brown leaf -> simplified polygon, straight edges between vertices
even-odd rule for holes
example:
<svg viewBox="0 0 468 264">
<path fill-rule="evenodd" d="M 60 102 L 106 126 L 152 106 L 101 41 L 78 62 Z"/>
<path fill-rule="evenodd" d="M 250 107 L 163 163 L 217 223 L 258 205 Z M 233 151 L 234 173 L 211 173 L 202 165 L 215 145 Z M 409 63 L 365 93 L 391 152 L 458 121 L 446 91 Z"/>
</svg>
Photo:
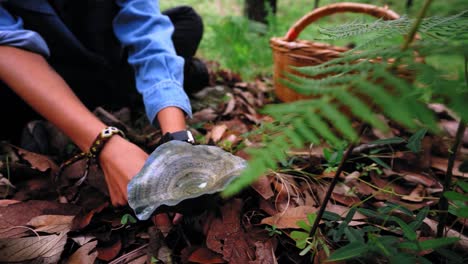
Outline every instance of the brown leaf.
<svg viewBox="0 0 468 264">
<path fill-rule="evenodd" d="M 222 125 L 216 125 L 211 131 L 211 138 L 215 143 L 221 140 L 221 139 L 226 131 L 228 127 L 224 124 L 220 124 Z"/>
<path fill-rule="evenodd" d="M 222 116 L 225 116 L 231 114 L 234 109 L 236 105 L 236 101 L 234 97 L 231 93 L 230 93 L 225 94 L 230 98 L 227 104 L 223 113 L 222 112 Z"/>
<path fill-rule="evenodd" d="M 168 214 L 166 213 L 160 213 L 155 215 L 151 218 L 154 224 L 161 232 L 164 237 L 166 237 L 169 233 L 172 228 L 173 227 L 172 222 L 169 218 Z"/>
<path fill-rule="evenodd" d="M 82 229 L 88 225 L 95 214 L 100 212 L 105 208 L 109 206 L 109 202 L 105 202 L 99 206 L 93 209 L 92 209 L 88 212 L 80 212 L 80 214 L 75 217 L 72 224 L 72 230 L 77 230 Z"/>
<path fill-rule="evenodd" d="M 252 188 L 266 200 L 267 200 L 274 196 L 273 189 L 272 191 L 271 183 L 269 178 L 265 176 L 262 176 L 255 182 L 251 185 Z"/>
<path fill-rule="evenodd" d="M 67 237 L 65 233 L 61 233 L 58 235 L 36 236 L 31 237 L 17 238 L 0 239 L 0 262 L 12 263 L 15 262 L 21 262 L 30 260 L 34 260 L 38 263 L 57 263 L 66 243 Z"/>
<path fill-rule="evenodd" d="M 198 111 L 193 114 L 193 118 L 189 120 L 189 123 L 192 124 L 203 122 L 210 122 L 215 120 L 218 116 L 218 115 L 215 110 L 214 110 L 211 108 L 206 108 L 199 111 Z"/>
<path fill-rule="evenodd" d="M 97 244 L 97 240 L 87 243 L 82 246 L 70 256 L 67 263 L 72 264 L 83 264 L 94 263 L 97 257 L 98 253 L 95 249 Z"/>
<path fill-rule="evenodd" d="M 199 248 L 193 251 L 188 259 L 188 261 L 196 263 L 210 264 L 221 263 L 225 263 L 225 262 L 222 257 L 222 256 L 212 251 L 207 248 Z"/>
<path fill-rule="evenodd" d="M 433 156 L 431 159 L 431 165 L 432 167 L 442 171 L 445 173 L 447 171 L 448 163 L 448 159 L 441 158 Z M 457 176 L 461 177 L 468 178 L 468 174 L 461 172 L 457 169 L 460 167 L 461 163 L 461 161 L 456 160 L 452 171 L 453 175 L 453 176 Z"/>
<path fill-rule="evenodd" d="M 72 222 L 75 216 L 59 215 L 41 215 L 33 218 L 26 224 L 34 227 L 36 231 L 51 233 L 56 233 L 67 232 L 70 230 Z"/>
<path fill-rule="evenodd" d="M 247 242 L 246 235 L 240 225 L 240 218 L 242 206 L 243 204 L 241 199 L 235 199 L 230 202 L 225 204 L 221 209 L 222 219 L 215 218 L 211 221 L 211 225 L 207 235 L 206 242 L 207 247 L 215 252 L 223 255 L 223 259 L 231 263 L 246 263 L 251 260 L 251 256 L 254 256 L 254 252 Z"/>
<path fill-rule="evenodd" d="M 0 207 L 5 207 L 12 204 L 19 203 L 22 201 L 15 200 L 5 199 L 1 199 L 0 202 Z"/>
<path fill-rule="evenodd" d="M 441 120 L 439 123 L 443 128 L 451 137 L 455 137 L 457 129 L 459 125 L 459 121 L 455 121 Z M 465 131 L 463 136 L 462 140 L 464 144 L 468 144 L 468 131 Z"/>
<path fill-rule="evenodd" d="M 418 184 L 409 195 L 402 196 L 401 199 L 404 200 L 414 202 L 421 202 L 425 199 L 424 198 L 426 195 L 425 187 L 423 185 L 419 184 Z"/>
<path fill-rule="evenodd" d="M 23 227 L 32 219 L 37 216 L 46 214 L 53 215 L 75 215 L 79 212 L 80 208 L 74 205 L 68 204 L 62 204 L 50 201 L 33 201 L 22 202 L 8 205 L 4 207 L 0 207 L 0 238 L 7 238 L 19 235 L 28 230 Z"/>
<path fill-rule="evenodd" d="M 50 169 L 51 169 L 52 173 L 56 173 L 58 171 L 58 167 L 49 157 L 39 154 L 31 152 L 28 151 L 21 148 L 16 147 L 16 148 L 18 152 L 22 157 L 24 159 L 30 163 L 33 168 L 35 168 L 40 171 L 44 172 Z"/>
<path fill-rule="evenodd" d="M 326 211 L 332 212 L 337 214 L 341 216 L 341 217 L 345 217 L 348 213 L 350 209 L 350 207 L 340 206 L 342 205 L 333 204 L 329 203 L 326 207 Z M 363 220 L 368 218 L 364 215 L 356 211 L 352 219 L 353 220 Z"/>
<path fill-rule="evenodd" d="M 98 254 L 97 258 L 101 260 L 108 261 L 109 261 L 115 258 L 119 253 L 122 248 L 122 244 L 120 239 L 119 238 L 116 242 L 111 245 L 107 247 L 98 247 L 97 250 Z"/>
<path fill-rule="evenodd" d="M 299 228 L 296 223 L 300 220 L 307 221 L 307 214 L 311 213 L 315 213 L 318 209 L 314 207 L 308 206 L 297 206 L 299 207 L 289 208 L 273 216 L 265 218 L 261 221 L 261 224 L 267 224 L 271 226 L 276 226 L 276 228 L 280 229 L 295 228 Z"/>
<path fill-rule="evenodd" d="M 255 246 L 256 250 L 255 255 L 256 253 L 256 257 L 255 261 L 249 261 L 249 264 L 272 264 L 277 263 L 276 258 L 274 252 L 275 252 L 273 244 L 271 241 L 272 240 L 268 240 L 264 242 L 259 241 L 255 242 Z"/>
<path fill-rule="evenodd" d="M 415 172 L 405 171 L 401 171 L 397 172 L 386 169 L 384 169 L 384 173 L 387 175 L 398 175 L 404 178 L 406 181 L 418 184 L 422 184 L 425 186 L 430 187 L 434 186 L 438 184 L 438 181 L 423 174 Z"/>
</svg>

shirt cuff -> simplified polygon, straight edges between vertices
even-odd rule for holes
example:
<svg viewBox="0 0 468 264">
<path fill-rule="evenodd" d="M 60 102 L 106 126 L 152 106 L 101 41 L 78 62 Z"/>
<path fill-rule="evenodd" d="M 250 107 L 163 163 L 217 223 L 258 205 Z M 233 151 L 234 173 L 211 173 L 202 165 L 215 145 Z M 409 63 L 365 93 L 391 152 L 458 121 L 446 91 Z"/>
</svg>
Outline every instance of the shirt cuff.
<svg viewBox="0 0 468 264">
<path fill-rule="evenodd" d="M 37 53 L 42 55 L 45 57 L 49 57 L 50 53 L 49 49 L 46 43 L 42 37 L 38 33 L 28 30 L 20 29 L 18 30 L 0 30 L 0 45 L 10 46 L 23 49 Z"/>
<path fill-rule="evenodd" d="M 158 83 L 148 90 L 149 92 L 143 93 L 143 99 L 148 119 L 149 119 L 151 123 L 155 124 L 157 123 L 156 116 L 158 112 L 167 107 L 177 107 L 184 111 L 191 119 L 192 115 L 192 111 L 189 98 L 185 92 L 182 87 L 178 82 L 171 80 L 166 80 Z"/>
</svg>

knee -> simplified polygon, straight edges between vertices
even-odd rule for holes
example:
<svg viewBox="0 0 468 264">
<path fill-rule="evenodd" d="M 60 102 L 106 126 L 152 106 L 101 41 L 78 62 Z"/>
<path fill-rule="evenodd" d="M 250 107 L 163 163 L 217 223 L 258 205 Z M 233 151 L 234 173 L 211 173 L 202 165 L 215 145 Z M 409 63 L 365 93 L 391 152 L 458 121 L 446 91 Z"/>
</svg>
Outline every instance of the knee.
<svg viewBox="0 0 468 264">
<path fill-rule="evenodd" d="M 204 27 L 203 24 L 203 20 L 201 16 L 197 13 L 195 9 L 190 6 L 184 5 L 183 6 L 179 6 L 173 9 L 174 13 L 178 13 L 174 16 L 178 18 L 176 19 L 186 25 L 190 25 L 193 33 L 199 33 L 196 35 L 202 36 Z"/>
</svg>

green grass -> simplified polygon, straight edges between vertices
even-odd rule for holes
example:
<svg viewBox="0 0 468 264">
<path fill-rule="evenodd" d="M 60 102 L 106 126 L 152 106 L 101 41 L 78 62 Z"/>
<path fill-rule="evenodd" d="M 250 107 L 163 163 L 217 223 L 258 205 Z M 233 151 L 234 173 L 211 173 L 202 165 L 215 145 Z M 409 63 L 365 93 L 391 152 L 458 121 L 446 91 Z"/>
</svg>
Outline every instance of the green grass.
<svg viewBox="0 0 468 264">
<path fill-rule="evenodd" d="M 180 5 L 188 5 L 194 7 L 204 19 L 205 32 L 197 55 L 205 59 L 218 61 L 224 67 L 240 73 L 247 81 L 258 75 L 271 75 L 273 62 L 269 41 L 272 36 L 284 36 L 291 25 L 313 9 L 313 0 L 278 0 L 278 13 L 271 21 L 270 27 L 263 27 L 259 24 L 250 22 L 242 16 L 244 0 L 173 0 L 171 1 L 160 1 L 161 10 Z M 371 22 L 372 17 L 353 14 L 337 14 L 319 20 L 305 29 L 298 39 L 315 40 L 322 38 L 318 32 L 319 28 L 350 22 L 357 19 L 364 19 Z M 437 15 L 442 16 L 454 14 L 468 8 L 467 0 L 447 0 L 445 1 L 434 1 L 429 12 L 429 16 Z M 409 10 L 405 9 L 405 0 L 353 0 L 357 2 L 370 3 L 381 6 L 388 4 L 390 8 L 402 15 L 415 16 L 424 1 L 420 0 L 414 0 L 414 6 Z M 449 65 L 451 69 L 460 68 L 458 61 L 454 63 L 450 58 L 432 58 L 430 62 L 444 66 Z M 351 42 L 358 42 L 359 38 L 343 41 L 327 41 L 327 43 L 341 46 Z M 320 6 L 344 1 L 320 0 Z"/>
</svg>

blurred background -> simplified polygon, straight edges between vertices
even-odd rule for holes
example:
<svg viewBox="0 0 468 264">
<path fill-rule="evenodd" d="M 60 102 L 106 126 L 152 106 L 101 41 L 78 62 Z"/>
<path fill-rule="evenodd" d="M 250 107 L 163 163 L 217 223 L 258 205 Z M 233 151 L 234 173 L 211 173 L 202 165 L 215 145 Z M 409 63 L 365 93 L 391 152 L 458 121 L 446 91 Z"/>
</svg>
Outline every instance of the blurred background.
<svg viewBox="0 0 468 264">
<path fill-rule="evenodd" d="M 261 75 L 267 76 L 272 74 L 272 57 L 268 39 L 272 37 L 284 36 L 290 26 L 296 21 L 316 7 L 344 1 L 330 0 L 265 0 L 265 3 L 261 0 L 177 0 L 165 1 L 160 1 L 161 10 L 180 5 L 189 5 L 196 9 L 203 18 L 205 26 L 205 33 L 200 47 L 198 56 L 205 60 L 213 60 L 219 62 L 221 66 L 239 73 L 244 79 L 249 80 Z M 298 39 L 315 40 L 320 39 L 319 28 L 348 23 L 359 19 L 370 21 L 375 18 L 360 15 L 340 14 L 324 18 L 311 25 L 302 32 Z M 354 0 L 354 2 L 368 3 L 380 6 L 387 6 L 399 14 L 414 17 L 420 9 L 425 0 Z M 468 9 L 468 0 L 446 0 L 444 1 L 434 1 L 427 16 L 443 16 L 452 15 Z M 434 58 L 435 63 L 450 67 L 455 64 L 454 69 L 464 62 L 453 58 Z M 327 43 L 338 45 L 346 45 L 351 43 L 333 42 L 327 41 Z M 246 18 L 248 13 L 251 19 Z"/>
</svg>

